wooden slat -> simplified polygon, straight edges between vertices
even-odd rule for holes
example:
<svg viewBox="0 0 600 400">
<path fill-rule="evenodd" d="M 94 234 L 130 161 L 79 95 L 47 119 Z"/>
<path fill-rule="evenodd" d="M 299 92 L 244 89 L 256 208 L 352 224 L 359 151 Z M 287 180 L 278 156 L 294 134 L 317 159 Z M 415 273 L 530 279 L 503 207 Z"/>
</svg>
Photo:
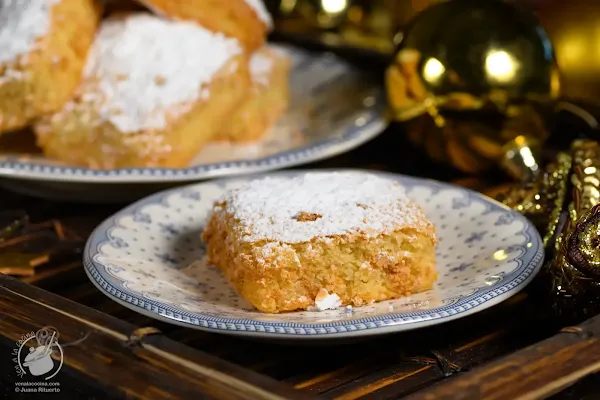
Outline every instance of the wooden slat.
<svg viewBox="0 0 600 400">
<path fill-rule="evenodd" d="M 356 400 L 368 396 L 397 383 L 402 383 L 402 387 L 408 390 L 416 384 L 426 383 L 440 379 L 443 375 L 439 369 L 433 365 L 425 365 L 406 362 L 379 371 L 360 378 L 348 386 L 340 387 L 332 391 L 326 392 L 326 397 L 338 400 Z M 402 395 L 401 392 L 395 391 L 394 396 L 399 399 Z"/>
<path fill-rule="evenodd" d="M 219 399 L 298 399 L 306 397 L 267 377 L 234 365 L 175 342 L 161 335 L 145 336 L 138 340 L 131 337 L 136 330 L 134 326 L 5 276 L 0 276 L 0 334 L 16 342 L 22 334 L 37 330 L 45 326 L 54 326 L 59 330 L 62 343 L 74 342 L 84 337 L 82 341 L 72 348 L 65 348 L 65 364 L 130 396 L 147 399 L 164 398 L 166 393 L 172 398 L 186 399 L 195 396 L 208 396 Z"/>
<path fill-rule="evenodd" d="M 411 400 L 442 400 L 449 399 L 456 400 L 479 399 L 483 398 L 493 400 L 529 400 L 546 398 L 573 385 L 585 377 L 600 371 L 600 316 L 597 316 L 580 325 L 563 329 L 559 334 L 460 376 L 407 398 Z"/>
</svg>

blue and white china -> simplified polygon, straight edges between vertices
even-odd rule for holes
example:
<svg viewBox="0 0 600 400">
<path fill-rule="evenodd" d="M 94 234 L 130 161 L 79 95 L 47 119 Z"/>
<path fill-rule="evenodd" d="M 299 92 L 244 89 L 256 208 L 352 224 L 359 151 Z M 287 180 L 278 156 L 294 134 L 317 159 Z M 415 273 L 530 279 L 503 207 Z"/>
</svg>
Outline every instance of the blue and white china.
<svg viewBox="0 0 600 400">
<path fill-rule="evenodd" d="M 437 254 L 439 278 L 433 290 L 405 298 L 377 303 L 368 306 L 324 311 L 309 311 L 270 315 L 253 310 L 230 286 L 217 268 L 206 263 L 204 247 L 200 237 L 214 202 L 225 190 L 236 186 L 250 178 L 242 177 L 200 183 L 155 194 L 124 209 L 101 224 L 90 237 L 84 253 L 85 269 L 92 282 L 110 298 L 144 315 L 183 326 L 215 332 L 266 337 L 282 337 L 295 339 L 362 336 L 410 330 L 444 322 L 476 313 L 509 298 L 524 288 L 538 272 L 543 260 L 543 248 L 539 234 L 526 218 L 492 200 L 472 191 L 446 184 L 388 173 L 372 172 L 398 181 L 406 187 L 409 197 L 422 206 L 429 219 L 436 225 L 439 239 Z M 290 175 L 305 173 L 293 171 L 274 173 Z"/>
<path fill-rule="evenodd" d="M 303 164 L 331 157 L 355 148 L 378 135 L 387 125 L 385 114 L 386 103 L 384 89 L 347 63 L 330 54 L 316 54 L 288 46 L 277 46 L 291 56 L 292 70 L 290 77 L 291 104 L 288 112 L 263 140 L 255 144 L 245 145 L 211 144 L 201 151 L 189 167 L 177 169 L 161 168 L 139 168 L 100 170 L 64 165 L 35 154 L 23 154 L 0 144 L 0 184 L 10 189 L 40 196 L 62 197 L 72 200 L 101 200 L 112 195 L 119 197 L 127 196 L 129 192 L 108 187 L 112 184 L 170 184 L 174 182 L 191 182 L 213 178 L 269 171 Z"/>
</svg>

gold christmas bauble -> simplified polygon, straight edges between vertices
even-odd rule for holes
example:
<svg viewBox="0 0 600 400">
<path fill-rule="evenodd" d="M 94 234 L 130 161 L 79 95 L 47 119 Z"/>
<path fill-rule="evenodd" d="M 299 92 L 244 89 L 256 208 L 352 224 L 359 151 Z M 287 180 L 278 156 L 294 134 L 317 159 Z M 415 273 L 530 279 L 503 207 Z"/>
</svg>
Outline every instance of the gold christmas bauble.
<svg viewBox="0 0 600 400">
<path fill-rule="evenodd" d="M 431 157 L 436 160 L 449 163 L 467 173 L 480 173 L 503 161 L 509 172 L 518 177 L 539 170 L 535 152 L 546 139 L 553 106 L 559 94 L 559 77 L 552 46 L 545 32 L 532 14 L 499 0 L 449 0 L 435 5 L 418 14 L 403 33 L 394 58 L 386 71 L 386 83 L 390 106 L 396 119 L 404 123 L 411 141 L 425 148 Z"/>
</svg>

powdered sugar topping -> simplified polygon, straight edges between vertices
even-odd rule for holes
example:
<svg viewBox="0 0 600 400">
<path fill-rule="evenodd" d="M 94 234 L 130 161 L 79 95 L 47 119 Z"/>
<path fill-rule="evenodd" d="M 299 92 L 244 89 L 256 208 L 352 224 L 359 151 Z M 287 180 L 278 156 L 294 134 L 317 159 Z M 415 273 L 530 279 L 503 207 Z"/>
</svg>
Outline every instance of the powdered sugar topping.
<svg viewBox="0 0 600 400">
<path fill-rule="evenodd" d="M 88 82 L 95 84 L 102 100 L 100 111 L 102 119 L 110 122 L 123 132 L 135 132 L 148 129 L 165 129 L 169 120 L 187 111 L 194 102 L 209 95 L 205 87 L 223 66 L 242 50 L 237 40 L 213 33 L 191 22 L 171 21 L 147 14 L 133 14 L 125 18 L 113 18 L 103 23 L 89 55 L 85 73 Z M 97 101 L 94 96 L 90 96 L 90 101 Z"/>
<path fill-rule="evenodd" d="M 256 51 L 252 56 L 250 62 L 250 71 L 254 82 L 265 86 L 269 84 L 269 78 L 272 71 L 274 63 L 272 58 L 269 55 L 262 51 Z"/>
<path fill-rule="evenodd" d="M 270 14 L 264 4 L 262 0 L 245 0 L 248 5 L 255 11 L 258 16 L 267 26 L 267 27 L 271 28 L 273 24 L 272 18 Z"/>
<path fill-rule="evenodd" d="M 369 236 L 375 236 L 426 221 L 420 208 L 409 200 L 405 193 L 405 189 L 396 182 L 367 173 L 357 172 L 341 172 L 323 173 L 319 172 L 293 177 L 270 177 L 252 181 L 228 193 L 222 198 L 226 203 L 226 211 L 237 219 L 245 241 L 274 240 L 287 243 L 297 243 L 310 241 L 313 237 L 340 235 L 354 232 Z"/>
<path fill-rule="evenodd" d="M 15 61 L 20 56 L 28 53 L 35 49 L 37 39 L 49 33 L 51 22 L 51 12 L 52 6 L 59 0 L 0 0 L 0 63 L 6 63 Z"/>
</svg>

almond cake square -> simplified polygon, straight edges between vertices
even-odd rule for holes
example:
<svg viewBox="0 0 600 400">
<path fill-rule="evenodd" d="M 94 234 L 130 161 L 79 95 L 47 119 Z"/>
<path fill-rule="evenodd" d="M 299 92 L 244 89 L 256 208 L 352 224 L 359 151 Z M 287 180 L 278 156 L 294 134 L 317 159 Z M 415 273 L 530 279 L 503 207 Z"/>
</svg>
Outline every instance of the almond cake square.
<svg viewBox="0 0 600 400">
<path fill-rule="evenodd" d="M 240 295 L 261 312 L 276 313 L 300 310 L 333 308 L 343 305 L 360 306 L 383 300 L 394 299 L 431 289 L 437 277 L 435 258 L 436 237 L 435 228 L 418 205 L 409 200 L 403 187 L 398 182 L 365 172 L 317 172 L 289 177 L 269 177 L 251 181 L 227 192 L 216 203 L 201 239 L 206 242 L 209 262 L 220 269 Z"/>
</svg>

